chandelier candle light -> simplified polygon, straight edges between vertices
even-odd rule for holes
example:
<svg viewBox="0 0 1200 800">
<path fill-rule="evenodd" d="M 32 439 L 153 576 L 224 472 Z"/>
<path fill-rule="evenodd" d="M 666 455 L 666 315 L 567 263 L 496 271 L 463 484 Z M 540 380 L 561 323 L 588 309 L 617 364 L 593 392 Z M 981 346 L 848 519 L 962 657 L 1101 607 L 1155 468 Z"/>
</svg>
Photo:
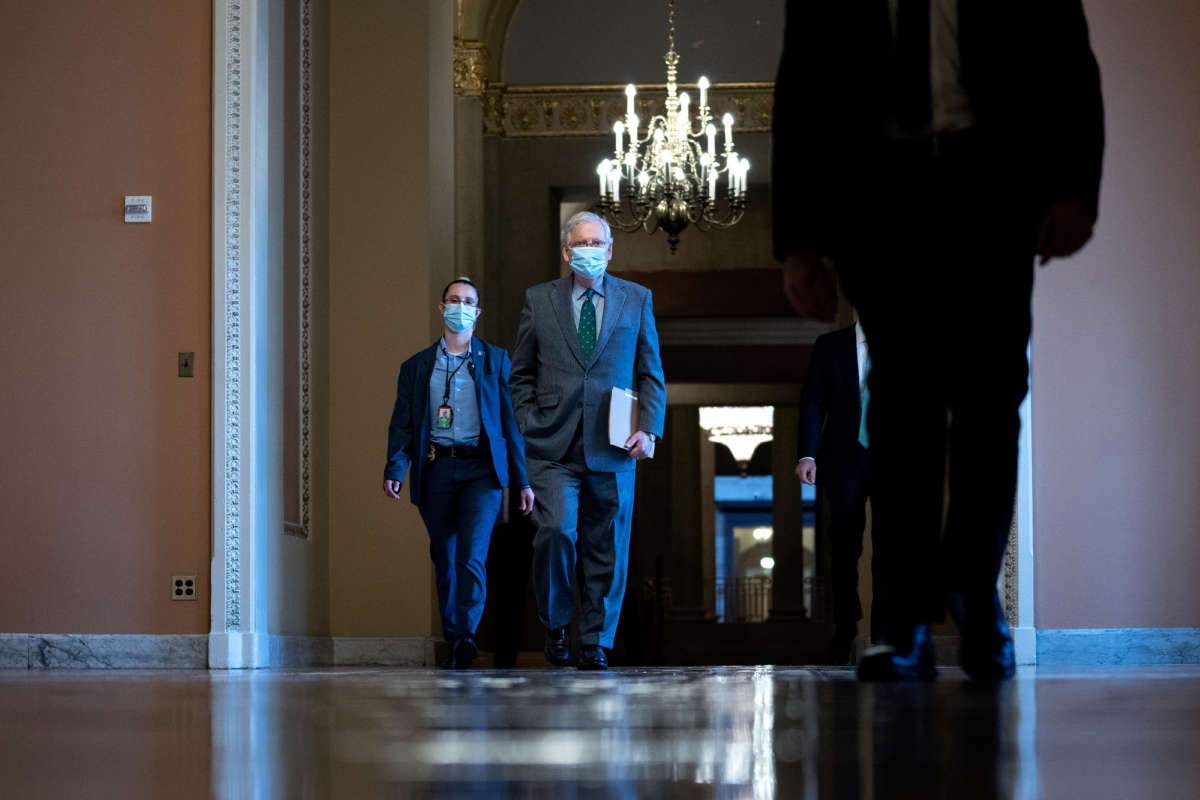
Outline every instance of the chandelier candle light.
<svg viewBox="0 0 1200 800">
<path fill-rule="evenodd" d="M 612 226 L 629 233 L 640 228 L 652 234 L 661 227 L 667 234 L 671 253 L 676 253 L 680 233 L 691 223 L 702 230 L 731 228 L 742 218 L 746 205 L 747 175 L 751 164 L 734 150 L 732 114 L 723 114 L 723 150 L 720 158 L 717 152 L 717 131 L 708 102 L 709 79 L 700 76 L 697 85 L 699 96 L 693 129 L 690 95 L 677 93 L 676 73 L 679 59 L 674 43 L 674 1 L 668 0 L 669 46 L 665 58 L 667 73 L 665 114 L 652 117 L 641 135 L 641 122 L 635 111 L 636 86 L 629 84 L 626 88 L 627 106 L 625 118 L 614 123 L 615 158 L 602 160 L 597 169 L 600 195 L 599 210 Z M 724 174 L 724 203 L 719 204 L 718 186 Z"/>
</svg>

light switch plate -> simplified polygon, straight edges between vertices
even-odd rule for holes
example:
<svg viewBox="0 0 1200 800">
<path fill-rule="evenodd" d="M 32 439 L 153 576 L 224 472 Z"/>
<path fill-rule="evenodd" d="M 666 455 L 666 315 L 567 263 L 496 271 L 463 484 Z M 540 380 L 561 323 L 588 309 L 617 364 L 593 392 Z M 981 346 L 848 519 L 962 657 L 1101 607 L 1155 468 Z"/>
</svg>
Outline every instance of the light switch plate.
<svg viewBox="0 0 1200 800">
<path fill-rule="evenodd" d="M 150 223 L 152 214 L 152 196 L 125 196 L 125 215 L 124 219 L 126 223 Z"/>
<path fill-rule="evenodd" d="M 190 378 L 194 376 L 194 352 L 178 352 L 178 376 Z"/>
</svg>

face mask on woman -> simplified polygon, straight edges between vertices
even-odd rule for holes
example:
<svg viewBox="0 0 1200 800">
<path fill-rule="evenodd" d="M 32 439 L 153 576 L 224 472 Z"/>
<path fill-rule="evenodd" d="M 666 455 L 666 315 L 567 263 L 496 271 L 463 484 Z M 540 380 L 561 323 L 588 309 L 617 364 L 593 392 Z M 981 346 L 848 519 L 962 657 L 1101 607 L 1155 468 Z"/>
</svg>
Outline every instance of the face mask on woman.
<svg viewBox="0 0 1200 800">
<path fill-rule="evenodd" d="M 456 333 L 461 333 L 473 327 L 478 315 L 477 307 L 459 303 L 445 304 L 443 315 L 447 328 Z"/>
</svg>

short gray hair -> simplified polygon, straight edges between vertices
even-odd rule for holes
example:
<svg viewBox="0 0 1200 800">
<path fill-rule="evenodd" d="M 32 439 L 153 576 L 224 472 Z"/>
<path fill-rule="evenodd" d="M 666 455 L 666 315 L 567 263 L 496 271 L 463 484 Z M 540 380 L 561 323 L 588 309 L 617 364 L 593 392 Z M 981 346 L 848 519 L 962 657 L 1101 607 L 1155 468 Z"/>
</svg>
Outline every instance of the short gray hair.
<svg viewBox="0 0 1200 800">
<path fill-rule="evenodd" d="M 562 247 L 568 247 L 573 230 L 580 225 L 590 223 L 600 223 L 605 231 L 605 241 L 612 243 L 612 235 L 610 226 L 602 217 L 589 211 L 580 211 L 568 218 L 561 229 L 560 235 Z"/>
</svg>

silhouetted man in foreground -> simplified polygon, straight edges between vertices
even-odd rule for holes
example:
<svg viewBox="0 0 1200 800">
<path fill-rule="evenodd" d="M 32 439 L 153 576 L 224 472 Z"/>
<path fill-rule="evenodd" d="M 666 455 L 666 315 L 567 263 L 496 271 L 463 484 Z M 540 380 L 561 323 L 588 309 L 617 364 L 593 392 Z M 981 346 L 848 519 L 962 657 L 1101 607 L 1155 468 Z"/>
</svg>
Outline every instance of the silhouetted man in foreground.
<svg viewBox="0 0 1200 800">
<path fill-rule="evenodd" d="M 869 426 L 874 558 L 880 594 L 874 599 L 888 647 L 870 650 L 858 665 L 860 680 L 932 679 L 936 673 L 928 625 L 949 608 L 963 636 L 963 667 L 975 678 L 1005 679 L 1015 672 L 1012 644 L 995 588 L 1013 511 L 1017 466 L 1018 410 L 1027 390 L 1033 261 L 1070 256 L 1089 240 L 1096 215 L 1104 132 L 1099 77 L 1080 0 L 1013 0 L 1003 3 L 969 0 L 791 0 L 775 98 L 773 173 L 776 257 L 784 261 L 785 291 L 801 313 L 832 319 L 835 271 L 848 300 L 857 307 L 871 348 Z M 950 500 L 943 532 L 942 515 L 948 455 Z"/>
</svg>

